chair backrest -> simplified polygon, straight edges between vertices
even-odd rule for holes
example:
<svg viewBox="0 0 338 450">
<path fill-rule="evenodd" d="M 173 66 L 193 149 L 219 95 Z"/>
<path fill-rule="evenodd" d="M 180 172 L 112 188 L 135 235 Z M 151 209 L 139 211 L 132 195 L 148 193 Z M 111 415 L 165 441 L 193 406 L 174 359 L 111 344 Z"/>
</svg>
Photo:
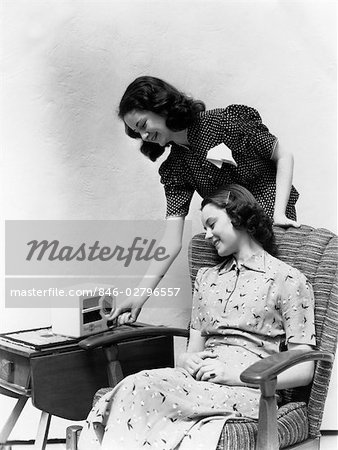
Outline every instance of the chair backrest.
<svg viewBox="0 0 338 450">
<path fill-rule="evenodd" d="M 278 252 L 277 257 L 303 272 L 313 286 L 315 298 L 315 318 L 317 349 L 335 354 L 337 342 L 338 314 L 337 251 L 337 235 L 323 228 L 315 229 L 304 224 L 299 228 L 286 228 L 274 227 Z M 310 436 L 315 437 L 319 434 L 323 411 L 333 364 L 321 361 L 317 363 L 311 389 L 302 389 L 303 394 L 306 393 L 308 406 L 309 430 Z M 199 268 L 218 264 L 221 260 L 211 243 L 204 239 L 204 233 L 200 233 L 192 238 L 189 250 L 189 263 L 191 279 L 193 285 Z M 300 397 L 300 388 L 284 391 L 284 397 L 289 401 L 298 401 Z"/>
</svg>

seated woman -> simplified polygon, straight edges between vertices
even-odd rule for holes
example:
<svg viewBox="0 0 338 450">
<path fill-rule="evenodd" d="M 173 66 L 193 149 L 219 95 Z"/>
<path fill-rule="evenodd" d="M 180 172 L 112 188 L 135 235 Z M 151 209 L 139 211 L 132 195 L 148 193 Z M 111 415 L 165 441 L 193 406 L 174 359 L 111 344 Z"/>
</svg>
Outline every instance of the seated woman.
<svg viewBox="0 0 338 450">
<path fill-rule="evenodd" d="M 201 268 L 197 274 L 194 292 L 189 344 L 186 352 L 180 356 L 178 367 L 143 371 L 125 378 L 109 393 L 100 399 L 91 412 L 80 438 L 79 449 L 135 450 L 140 449 L 215 449 L 224 423 L 230 418 L 245 417 L 257 419 L 260 390 L 256 387 L 245 385 L 240 379 L 240 373 L 257 360 L 278 352 L 283 342 L 290 349 L 309 349 L 315 345 L 314 316 L 314 302 L 312 289 L 302 273 L 272 256 L 274 249 L 274 238 L 271 221 L 249 192 L 239 185 L 228 185 L 202 201 L 202 220 L 206 233 L 206 238 L 211 240 L 220 256 L 225 260 L 213 268 Z M 313 371 L 313 362 L 307 362 L 290 369 L 278 376 L 277 389 L 306 385 L 311 382 Z"/>
</svg>

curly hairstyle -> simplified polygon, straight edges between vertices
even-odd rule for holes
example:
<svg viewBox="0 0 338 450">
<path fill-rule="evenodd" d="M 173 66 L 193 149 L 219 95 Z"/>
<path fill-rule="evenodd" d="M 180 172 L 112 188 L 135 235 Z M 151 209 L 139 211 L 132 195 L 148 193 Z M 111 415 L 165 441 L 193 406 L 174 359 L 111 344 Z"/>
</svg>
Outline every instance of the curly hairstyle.
<svg viewBox="0 0 338 450">
<path fill-rule="evenodd" d="M 272 221 L 251 193 L 245 187 L 235 184 L 230 184 L 219 188 L 209 196 L 203 199 L 201 206 L 201 210 L 208 204 L 212 204 L 221 209 L 225 209 L 235 229 L 245 229 L 251 237 L 261 244 L 264 249 L 272 255 L 276 255 L 277 249 L 275 242 L 275 236 L 273 230 Z"/>
<path fill-rule="evenodd" d="M 127 88 L 119 104 L 118 115 L 122 120 L 126 114 L 134 110 L 153 112 L 165 118 L 167 127 L 173 131 L 180 131 L 189 127 L 193 122 L 201 111 L 205 111 L 205 104 L 201 101 L 192 99 L 165 81 L 151 76 L 142 76 L 135 79 Z M 154 161 L 163 154 L 165 148 L 155 143 L 143 142 L 140 149 L 142 153 Z M 141 136 L 125 124 L 125 130 L 127 135 L 133 138 L 141 138 Z"/>
</svg>

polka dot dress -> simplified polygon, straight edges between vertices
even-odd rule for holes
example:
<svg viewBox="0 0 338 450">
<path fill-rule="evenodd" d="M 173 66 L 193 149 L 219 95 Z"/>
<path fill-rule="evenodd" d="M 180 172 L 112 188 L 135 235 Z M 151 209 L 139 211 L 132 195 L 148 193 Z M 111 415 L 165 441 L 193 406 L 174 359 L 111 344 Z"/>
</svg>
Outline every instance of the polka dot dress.
<svg viewBox="0 0 338 450">
<path fill-rule="evenodd" d="M 173 144 L 169 155 L 159 168 L 161 182 L 164 186 L 167 203 L 167 216 L 187 216 L 193 194 L 196 190 L 202 197 L 209 195 L 220 186 L 231 183 L 237 183 L 247 188 L 255 197 L 269 216 L 273 217 L 276 188 L 276 165 L 271 159 L 274 149 L 277 144 L 277 139 L 262 122 L 260 115 L 255 109 L 242 105 L 231 105 L 224 109 L 218 109 L 202 112 L 200 116 L 188 130 L 189 147 Z M 237 167 L 231 164 L 223 163 L 220 169 L 206 159 L 208 150 L 224 142 L 230 148 Z M 286 210 L 287 217 L 296 220 L 295 204 L 299 195 L 296 189 L 292 187 Z"/>
</svg>

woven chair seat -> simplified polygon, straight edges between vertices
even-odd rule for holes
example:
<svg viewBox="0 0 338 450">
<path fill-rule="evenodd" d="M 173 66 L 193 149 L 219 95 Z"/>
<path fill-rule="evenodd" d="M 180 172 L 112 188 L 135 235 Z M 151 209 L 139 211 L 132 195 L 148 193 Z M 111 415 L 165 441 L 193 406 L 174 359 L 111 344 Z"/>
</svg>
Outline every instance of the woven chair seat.
<svg viewBox="0 0 338 450">
<path fill-rule="evenodd" d="M 308 438 L 308 429 L 307 408 L 305 402 L 294 402 L 283 406 L 277 412 L 279 444 L 281 449 L 303 441 Z M 258 426 L 258 421 L 251 419 L 230 419 L 223 430 L 216 450 L 255 450 L 255 446 Z"/>
</svg>

